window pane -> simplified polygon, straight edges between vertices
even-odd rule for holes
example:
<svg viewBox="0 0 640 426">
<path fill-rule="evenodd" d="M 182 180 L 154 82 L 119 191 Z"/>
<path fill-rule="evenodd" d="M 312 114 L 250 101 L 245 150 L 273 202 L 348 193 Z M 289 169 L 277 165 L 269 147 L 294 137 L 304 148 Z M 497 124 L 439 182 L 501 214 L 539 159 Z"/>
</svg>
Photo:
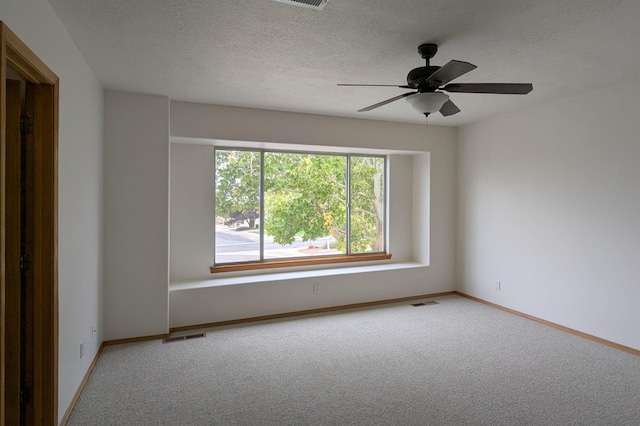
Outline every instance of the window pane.
<svg viewBox="0 0 640 426">
<path fill-rule="evenodd" d="M 264 182 L 265 192 L 264 258 L 268 259 L 345 254 L 346 207 L 346 156 L 267 152 L 264 154 L 265 170 Z"/>
<path fill-rule="evenodd" d="M 260 208 L 260 153 L 252 151 L 215 150 L 215 212 L 216 216 L 215 247 L 215 264 L 234 262 L 255 261 L 260 260 L 260 220 L 259 216 Z"/>
<path fill-rule="evenodd" d="M 384 240 L 384 213 L 385 209 L 384 202 L 384 158 L 352 156 L 350 166 L 350 196 L 351 200 L 350 221 L 350 252 L 354 254 L 359 253 L 370 253 L 381 252 L 385 251 Z"/>
</svg>

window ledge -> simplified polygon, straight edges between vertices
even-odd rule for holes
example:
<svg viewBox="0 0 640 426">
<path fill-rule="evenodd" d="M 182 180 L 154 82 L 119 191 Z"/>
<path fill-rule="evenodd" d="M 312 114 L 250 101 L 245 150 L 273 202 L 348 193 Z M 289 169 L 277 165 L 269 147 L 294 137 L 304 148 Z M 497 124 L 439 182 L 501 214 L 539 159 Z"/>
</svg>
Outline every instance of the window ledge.
<svg viewBox="0 0 640 426">
<path fill-rule="evenodd" d="M 218 278 L 199 280 L 172 282 L 170 285 L 170 291 L 175 291 L 199 289 L 205 288 L 249 284 L 255 284 L 265 282 L 295 279 L 314 278 L 325 276 L 334 276 L 365 273 L 394 270 L 424 267 L 428 265 L 417 262 L 403 262 L 399 263 L 389 263 L 373 265 L 348 267 L 337 268 L 318 270 L 310 270 L 290 272 L 269 273 L 258 275 Z"/>
</svg>

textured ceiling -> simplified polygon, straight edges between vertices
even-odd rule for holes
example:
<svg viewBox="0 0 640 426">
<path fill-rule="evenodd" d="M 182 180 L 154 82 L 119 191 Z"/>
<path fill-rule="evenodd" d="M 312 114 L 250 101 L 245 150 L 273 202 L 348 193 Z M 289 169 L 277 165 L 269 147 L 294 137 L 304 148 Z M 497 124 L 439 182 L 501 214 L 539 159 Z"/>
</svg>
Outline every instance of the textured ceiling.
<svg viewBox="0 0 640 426">
<path fill-rule="evenodd" d="M 446 118 L 435 113 L 429 120 L 432 124 L 453 126 L 473 122 L 496 114 L 633 80 L 640 77 L 640 1 L 588 0 L 331 0 L 321 11 L 264 0 L 48 0 L 105 88 L 164 95 L 174 99 L 217 104 L 408 122 L 423 123 L 425 118 L 417 113 L 403 99 L 366 113 L 356 113 L 358 109 L 405 92 L 407 89 L 336 87 L 336 83 L 404 84 L 407 72 L 425 63 L 417 54 L 418 44 L 436 42 L 440 48 L 431 65 L 443 65 L 452 59 L 470 62 L 479 67 L 454 82 L 533 82 L 534 90 L 526 96 L 466 94 L 449 95 L 463 112 Z"/>
</svg>

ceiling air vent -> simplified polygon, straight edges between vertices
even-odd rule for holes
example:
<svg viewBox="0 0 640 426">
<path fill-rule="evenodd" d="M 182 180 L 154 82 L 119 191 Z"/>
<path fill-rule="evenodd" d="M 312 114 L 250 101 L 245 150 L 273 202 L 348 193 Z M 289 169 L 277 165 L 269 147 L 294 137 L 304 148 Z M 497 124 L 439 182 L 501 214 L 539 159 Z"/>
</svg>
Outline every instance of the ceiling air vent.
<svg viewBox="0 0 640 426">
<path fill-rule="evenodd" d="M 327 4 L 328 0 L 273 0 L 275 1 L 288 4 L 309 8 L 315 9 L 322 10 L 326 4 Z"/>
</svg>

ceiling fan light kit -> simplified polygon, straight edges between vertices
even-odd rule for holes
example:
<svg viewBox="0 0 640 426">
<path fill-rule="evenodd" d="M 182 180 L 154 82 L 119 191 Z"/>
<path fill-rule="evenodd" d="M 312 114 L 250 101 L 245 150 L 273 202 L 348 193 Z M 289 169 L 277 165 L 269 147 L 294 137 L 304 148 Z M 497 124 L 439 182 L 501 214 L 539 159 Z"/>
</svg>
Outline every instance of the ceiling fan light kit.
<svg viewBox="0 0 640 426">
<path fill-rule="evenodd" d="M 441 92 L 424 92 L 422 93 L 416 93 L 406 97 L 406 101 L 418 112 L 426 115 L 440 111 L 445 102 L 450 99 L 447 95 Z"/>
<path fill-rule="evenodd" d="M 430 65 L 430 59 L 438 52 L 437 44 L 429 43 L 418 46 L 418 53 L 426 62 L 425 66 L 413 69 L 407 74 L 407 85 L 365 84 L 337 84 L 341 86 L 378 86 L 394 87 L 417 90 L 413 92 L 408 92 L 358 110 L 358 112 L 366 112 L 403 98 L 418 112 L 427 116 L 432 113 L 439 112 L 444 116 L 450 116 L 461 111 L 442 91 L 457 93 L 504 94 L 528 94 L 534 87 L 529 83 L 462 83 L 446 84 L 478 67 L 467 62 L 452 60 L 442 67 Z"/>
</svg>

